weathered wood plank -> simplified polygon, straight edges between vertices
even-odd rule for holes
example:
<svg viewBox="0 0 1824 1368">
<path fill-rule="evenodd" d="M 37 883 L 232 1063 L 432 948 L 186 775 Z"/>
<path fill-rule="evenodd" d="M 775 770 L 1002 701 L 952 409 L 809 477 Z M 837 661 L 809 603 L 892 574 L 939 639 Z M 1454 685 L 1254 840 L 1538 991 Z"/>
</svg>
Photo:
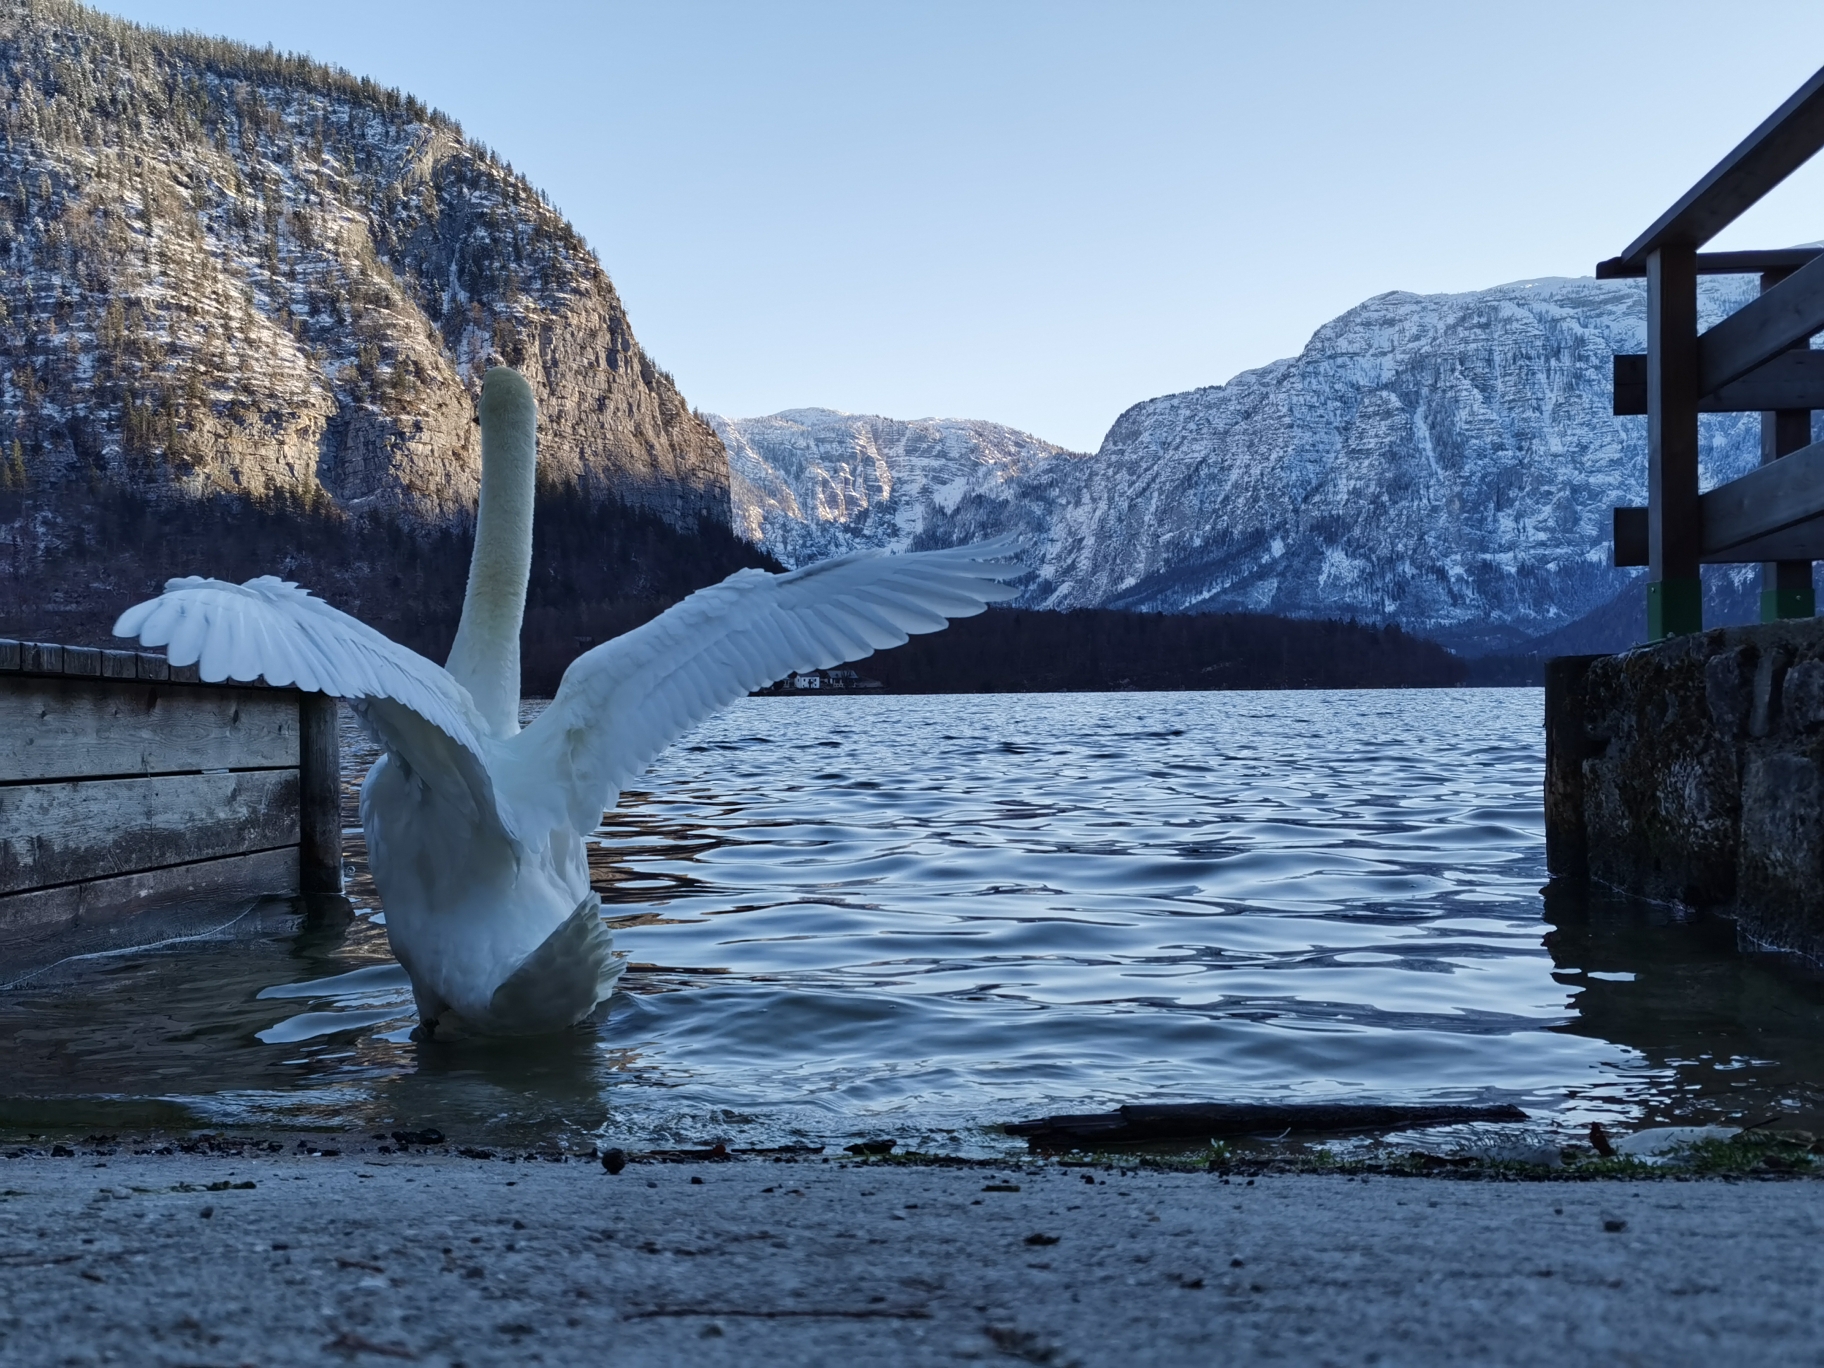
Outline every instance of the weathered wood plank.
<svg viewBox="0 0 1824 1368">
<path fill-rule="evenodd" d="M 1647 421 L 1649 566 L 1647 592 L 1648 639 L 1701 631 L 1702 599 L 1699 565 L 1702 531 L 1699 502 L 1697 385 L 1698 353 L 1695 253 L 1686 246 L 1667 244 L 1648 256 L 1647 323 L 1649 412 Z"/>
<path fill-rule="evenodd" d="M 1798 247 L 1780 249 L 1698 253 L 1696 257 L 1696 270 L 1699 275 L 1738 274 L 1757 274 L 1772 270 L 1793 270 L 1824 254 L 1824 248 Z M 1644 259 L 1634 264 L 1618 257 L 1598 262 L 1594 278 L 1601 279 L 1644 278 L 1646 271 Z"/>
<path fill-rule="evenodd" d="M 290 895 L 298 890 L 297 847 L 282 848 L 29 892 L 0 895 L 0 971 L 49 962 L 68 955 L 119 947 L 207 929 L 232 917 L 246 901 L 266 895 Z"/>
<path fill-rule="evenodd" d="M 1814 616 L 1816 608 L 1812 566 L 1808 560 L 1773 560 L 1762 562 L 1761 621 L 1771 621 Z M 1811 441 L 1812 403 L 1783 406 L 1775 404 L 1761 414 L 1761 463 L 1765 465 L 1805 448 Z M 1792 273 L 1786 270 L 1770 270 L 1761 276 L 1762 293 L 1772 290 Z M 1813 355 L 1807 343 L 1796 344 L 1786 355 Z"/>
<path fill-rule="evenodd" d="M 21 670 L 28 673 L 62 674 L 63 670 L 63 648 L 60 644 L 37 642 L 22 642 Z"/>
<path fill-rule="evenodd" d="M 79 782 L 68 781 L 0 787 L 0 892 L 15 892 L 298 843 L 298 771 L 284 769 Z"/>
<path fill-rule="evenodd" d="M 1648 510 L 1644 507 L 1616 507 L 1612 511 L 1613 564 L 1617 567 L 1645 567 L 1649 562 Z"/>
<path fill-rule="evenodd" d="M 1824 519 L 1813 518 L 1725 549 L 1704 552 L 1701 558 L 1703 564 L 1732 564 L 1790 560 L 1810 561 L 1824 559 Z M 1614 564 L 1619 567 L 1645 566 L 1648 562 L 1647 539 L 1647 509 L 1639 507 L 1618 507 L 1614 509 Z"/>
<path fill-rule="evenodd" d="M 1824 443 L 1812 443 L 1702 495 L 1703 554 L 1736 551 L 1747 544 L 1824 515 Z M 1787 559 L 1783 557 L 1758 556 L 1754 559 Z"/>
<path fill-rule="evenodd" d="M 300 860 L 302 892 L 316 894 L 340 894 L 343 888 L 340 760 L 337 701 L 320 693 L 298 694 L 300 725 Z"/>
<path fill-rule="evenodd" d="M 1782 352 L 1754 370 L 1700 400 L 1699 412 L 1760 412 L 1774 410 L 1824 409 L 1824 351 L 1807 348 Z M 1647 414 L 1646 356 L 1639 354 L 1616 354 L 1613 358 L 1613 413 L 1617 416 L 1638 416 Z"/>
<path fill-rule="evenodd" d="M 1701 247 L 1804 163 L 1824 145 L 1824 70 L 1820 70 L 1715 166 L 1621 254 L 1622 262 L 1643 265 L 1651 253 L 1665 246 Z"/>
<path fill-rule="evenodd" d="M 1698 393 L 1708 395 L 1741 378 L 1792 346 L 1824 329 L 1824 256 L 1800 269 L 1702 334 L 1698 341 Z"/>
<path fill-rule="evenodd" d="M 204 689 L 59 678 L 0 676 L 0 783 L 112 775 L 140 775 L 226 768 L 296 767 L 299 762 L 297 695 L 288 691 L 223 688 Z"/>
<path fill-rule="evenodd" d="M 65 933 L 79 924 L 83 885 L 70 884 L 48 889 L 29 890 L 21 893 L 0 895 L 0 966 L 10 967 L 15 961 L 10 951 L 19 943 Z"/>
<path fill-rule="evenodd" d="M 1728 564 L 1778 562 L 1810 562 L 1824 559 L 1824 519 L 1814 519 L 1791 525 L 1766 536 L 1745 542 L 1726 550 L 1706 554 L 1703 561 L 1708 564 Z"/>
<path fill-rule="evenodd" d="M 1588 871 L 1588 851 L 1585 837 L 1583 763 L 1593 750 L 1585 728 L 1584 677 L 1596 655 L 1556 657 L 1547 661 L 1544 674 L 1546 750 L 1544 801 L 1547 869 L 1553 877 L 1584 877 Z"/>
<path fill-rule="evenodd" d="M 52 643 L 29 642 L 0 638 L 0 672 L 19 672 L 36 674 L 96 676 L 113 679 L 136 679 L 159 682 L 186 678 L 191 682 L 201 682 L 193 666 L 174 676 L 163 654 L 119 649 L 62 646 Z"/>
</svg>

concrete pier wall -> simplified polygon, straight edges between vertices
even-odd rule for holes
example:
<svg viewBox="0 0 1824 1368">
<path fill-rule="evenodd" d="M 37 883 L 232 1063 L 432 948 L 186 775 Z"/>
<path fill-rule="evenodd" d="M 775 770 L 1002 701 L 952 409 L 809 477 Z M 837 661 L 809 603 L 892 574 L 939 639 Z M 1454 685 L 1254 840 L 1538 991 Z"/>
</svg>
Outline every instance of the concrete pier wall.
<svg viewBox="0 0 1824 1368">
<path fill-rule="evenodd" d="M 1562 658 L 1548 665 L 1546 817 L 1549 865 L 1554 876 L 1588 876 L 1623 892 L 1733 917 L 1749 941 L 1824 962 L 1824 621 L 1816 618 L 1710 631 L 1611 656 Z"/>
</svg>

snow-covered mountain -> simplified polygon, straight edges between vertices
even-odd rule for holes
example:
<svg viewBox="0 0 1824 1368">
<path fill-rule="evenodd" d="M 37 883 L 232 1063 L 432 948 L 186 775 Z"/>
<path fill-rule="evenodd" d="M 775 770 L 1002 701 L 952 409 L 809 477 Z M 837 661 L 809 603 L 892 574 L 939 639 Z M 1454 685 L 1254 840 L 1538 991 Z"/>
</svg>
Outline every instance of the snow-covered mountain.
<svg viewBox="0 0 1824 1368">
<path fill-rule="evenodd" d="M 1093 457 L 1079 457 L 994 425 L 854 419 L 817 410 L 716 425 L 730 446 L 736 523 L 788 564 L 863 544 L 952 544 L 1010 529 L 1026 534 L 1036 572 L 1023 601 L 1047 608 L 1114 606 L 1160 611 L 1242 611 L 1391 622 L 1472 651 L 1500 649 L 1560 628 L 1614 598 L 1629 576 L 1609 565 L 1610 508 L 1645 500 L 1644 419 L 1611 416 L 1611 356 L 1644 350 L 1644 285 L 1588 279 L 1536 279 L 1458 295 L 1379 295 L 1320 328 L 1302 352 L 1215 386 L 1145 401 L 1120 416 Z M 1706 481 L 1740 474 L 1759 459 L 1755 415 L 1713 415 L 1702 420 Z M 865 468 L 880 489 L 913 489 L 887 536 L 878 524 L 887 504 L 837 500 L 829 491 L 862 489 L 851 472 Z M 1748 300 L 1757 286 L 1751 277 L 1706 279 L 1700 306 L 1705 326 Z M 910 444 L 868 443 L 862 434 L 903 428 L 934 434 L 913 461 Z"/>
<path fill-rule="evenodd" d="M 1081 494 L 1065 516 L 1082 530 L 1052 575 L 1054 600 L 1173 611 L 1214 607 L 1395 621 L 1453 644 L 1488 650 L 1556 629 L 1612 598 L 1626 577 L 1609 564 L 1610 509 L 1645 500 L 1645 419 L 1611 416 L 1611 356 L 1644 349 L 1644 286 L 1637 281 L 1532 280 L 1466 294 L 1378 296 L 1319 329 L 1300 356 L 1237 377 L 1227 385 L 1149 401 L 1123 413 L 1104 441 Z M 1739 474 L 1758 461 L 1758 418 L 1718 414 L 1703 420 L 1705 474 L 1711 481 Z M 1705 325 L 1741 305 L 1756 288 L 1751 278 L 1706 281 Z"/>
<path fill-rule="evenodd" d="M 914 545 L 950 544 L 958 537 L 957 509 L 966 501 L 1000 502 L 1029 495 L 1017 482 L 1051 460 L 1071 462 L 1089 459 L 1017 430 L 989 422 L 930 419 L 907 421 L 807 407 L 760 418 L 733 420 L 704 414 L 728 450 L 734 529 L 792 566 L 862 547 L 908 548 Z"/>
</svg>

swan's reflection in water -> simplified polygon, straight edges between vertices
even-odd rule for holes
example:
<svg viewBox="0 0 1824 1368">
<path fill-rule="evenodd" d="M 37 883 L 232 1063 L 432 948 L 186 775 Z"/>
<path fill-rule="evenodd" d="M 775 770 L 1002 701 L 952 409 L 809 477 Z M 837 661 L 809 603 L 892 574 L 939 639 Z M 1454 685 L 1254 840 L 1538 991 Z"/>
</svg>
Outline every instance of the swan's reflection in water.
<svg viewBox="0 0 1824 1368">
<path fill-rule="evenodd" d="M 514 1044 L 484 1041 L 463 1042 L 453 1046 L 416 1045 L 413 1066 L 385 1080 L 374 1094 L 378 1109 L 395 1118 L 428 1118 L 427 1125 L 447 1116 L 497 1118 L 487 1136 L 499 1143 L 532 1143 L 554 1136 L 590 1136 L 609 1123 L 607 1078 L 631 1062 L 626 1051 L 607 1051 L 591 1033 L 572 1032 Z"/>
<path fill-rule="evenodd" d="M 878 1132 L 933 1146 L 994 1144 L 970 1127 L 1014 1115 L 1146 1098 L 1333 1096 L 1512 1100 L 1565 1127 L 1592 1118 L 1703 1121 L 1815 1110 L 1824 997 L 1810 978 L 1735 951 L 1730 930 L 1554 887 L 1541 899 L 1539 695 L 1529 691 L 749 700 L 673 749 L 595 835 L 591 873 L 632 967 L 608 1008 L 584 1028 L 545 1042 L 414 1044 L 409 987 L 391 959 L 352 832 L 354 922 L 342 928 L 170 946 L 79 966 L 0 995 L 0 1120 L 163 1107 L 204 1124 L 299 1124 L 442 1130 L 465 1143 L 506 1146 L 566 1135 L 647 1144 L 818 1142 Z M 351 784 L 364 759 L 349 745 Z"/>
</svg>

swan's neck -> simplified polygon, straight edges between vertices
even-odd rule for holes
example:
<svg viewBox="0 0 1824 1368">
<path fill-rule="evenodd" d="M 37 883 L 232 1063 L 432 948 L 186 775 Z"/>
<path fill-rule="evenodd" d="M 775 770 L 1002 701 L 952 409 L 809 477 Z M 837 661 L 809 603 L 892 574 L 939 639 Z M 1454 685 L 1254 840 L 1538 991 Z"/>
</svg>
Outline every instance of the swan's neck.
<svg viewBox="0 0 1824 1368">
<path fill-rule="evenodd" d="M 460 623 L 446 668 L 469 692 L 481 714 L 497 737 L 512 736 L 519 730 L 520 665 L 519 644 L 530 566 L 536 471 L 536 407 L 531 387 L 516 371 L 497 367 L 486 374 L 479 406 L 482 454 L 481 489 L 475 541 Z"/>
</svg>

